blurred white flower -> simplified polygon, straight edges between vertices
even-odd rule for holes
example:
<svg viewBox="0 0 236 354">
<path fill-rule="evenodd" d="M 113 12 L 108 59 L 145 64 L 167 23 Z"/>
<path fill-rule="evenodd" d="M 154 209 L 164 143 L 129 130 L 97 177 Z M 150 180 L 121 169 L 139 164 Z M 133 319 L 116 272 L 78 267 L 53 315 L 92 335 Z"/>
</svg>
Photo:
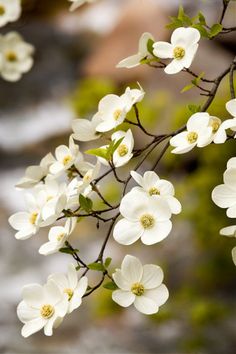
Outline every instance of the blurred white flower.
<svg viewBox="0 0 236 354">
<path fill-rule="evenodd" d="M 69 0 L 70 2 L 74 2 L 73 3 L 70 8 L 70 11 L 74 11 L 75 10 L 79 7 L 86 3 L 92 3 L 98 0 Z"/>
<path fill-rule="evenodd" d="M 39 183 L 42 179 L 46 177 L 49 172 L 49 168 L 52 163 L 53 163 L 55 159 L 51 153 L 49 153 L 41 160 L 39 165 L 31 166 L 28 167 L 25 172 L 25 176 L 23 177 L 17 182 L 16 187 L 21 188 L 30 188 L 34 186 Z"/>
<path fill-rule="evenodd" d="M 87 289 L 88 284 L 88 280 L 86 276 L 84 276 L 79 279 L 78 278 L 77 272 L 75 267 L 72 263 L 68 267 L 67 277 L 65 274 L 59 273 L 53 274 L 49 276 L 48 280 L 51 281 L 55 282 L 58 287 L 60 288 L 61 292 L 66 294 L 68 299 L 68 308 L 67 312 L 70 313 L 81 305 L 82 301 L 82 297 L 85 293 Z"/>
<path fill-rule="evenodd" d="M 234 157 L 229 160 L 227 164 L 227 168 L 223 176 L 224 184 L 223 184 L 216 186 L 212 192 L 212 199 L 216 205 L 220 207 L 221 208 L 227 208 L 227 213 L 226 211 L 227 216 L 231 218 L 235 218 L 236 216 L 236 158 Z"/>
<path fill-rule="evenodd" d="M 55 226 L 50 229 L 48 236 L 49 241 L 43 244 L 39 249 L 39 253 L 46 256 L 55 253 L 59 251 L 59 249 L 63 247 L 69 236 L 73 231 L 75 227 L 77 222 L 77 218 L 73 217 L 74 218 L 69 218 L 67 219 L 64 227 L 62 226 Z"/>
<path fill-rule="evenodd" d="M 75 177 L 69 184 L 67 188 L 67 193 L 66 191 L 67 197 L 67 202 L 66 209 L 71 209 L 75 208 L 77 209 L 79 205 L 79 195 L 81 194 L 85 197 L 89 196 L 92 192 L 92 188 L 91 185 L 84 182 L 82 181 L 84 180 L 78 177 Z"/>
<path fill-rule="evenodd" d="M 169 296 L 168 288 L 162 283 L 163 279 L 163 272 L 160 267 L 152 264 L 142 265 L 138 258 L 130 255 L 126 255 L 121 265 L 121 269 L 116 269 L 115 273 L 112 275 L 115 282 L 119 289 L 114 291 L 112 294 L 112 299 L 122 307 L 127 307 L 133 304 L 137 310 L 144 314 L 150 315 L 158 312 L 160 306 L 166 302 Z"/>
<path fill-rule="evenodd" d="M 167 181 L 168 180 L 160 179 L 159 177 L 155 172 L 151 171 L 146 171 L 143 176 L 134 171 L 131 171 L 131 175 L 136 182 L 141 186 L 132 188 L 132 191 L 136 191 L 143 192 L 149 196 L 154 198 L 158 196 L 166 200 L 172 213 L 175 214 L 179 214 L 182 208 L 180 203 L 174 196 L 175 192 L 174 187 L 171 182 Z"/>
<path fill-rule="evenodd" d="M 89 141 L 98 139 L 98 138 L 102 135 L 96 131 L 96 129 L 99 123 L 101 123 L 101 119 L 99 114 L 95 114 L 91 120 L 92 121 L 85 119 L 76 119 L 72 121 L 72 129 L 74 133 L 73 135 L 72 135 L 75 140 L 86 142 L 84 141 Z"/>
<path fill-rule="evenodd" d="M 233 118 L 226 120 L 222 123 L 222 126 L 225 130 L 230 128 L 232 131 L 236 132 L 236 99 L 232 99 L 226 103 L 226 108 L 229 113 L 233 116 Z M 236 135 L 233 137 L 236 138 Z"/>
<path fill-rule="evenodd" d="M 62 172 L 67 170 L 77 161 L 83 161 L 83 156 L 81 152 L 79 150 L 79 145 L 75 144 L 72 136 L 70 136 L 69 143 L 69 147 L 65 146 L 67 145 L 62 145 L 58 146 L 55 150 L 55 157 L 56 157 L 54 161 L 51 165 L 49 171 L 50 169 L 50 173 L 57 175 L 61 174 Z"/>
<path fill-rule="evenodd" d="M 180 27 L 175 29 L 171 37 L 171 43 L 160 41 L 153 44 L 153 52 L 157 57 L 162 59 L 173 58 L 172 62 L 165 67 L 164 71 L 168 74 L 174 74 L 180 72 L 184 68 L 189 68 L 195 56 L 196 52 L 198 48 L 198 42 L 200 39 L 200 33 L 197 29 L 193 28 L 188 28 Z"/>
<path fill-rule="evenodd" d="M 220 234 L 224 236 L 232 237 L 236 237 L 236 225 L 231 225 L 233 226 L 229 226 L 224 228 L 220 230 Z M 232 258 L 235 265 L 236 265 L 236 248 L 235 246 L 232 250 Z"/>
<path fill-rule="evenodd" d="M 122 131 L 118 131 L 112 134 L 111 139 L 111 140 L 116 142 L 117 141 L 122 138 L 123 138 L 122 142 L 120 144 L 113 154 L 113 163 L 115 167 L 119 167 L 124 165 L 129 162 L 133 155 L 132 151 L 134 146 L 134 141 L 132 132 L 130 129 L 126 132 Z M 105 165 L 108 165 L 108 161 L 103 158 L 100 157 L 98 158 L 101 163 Z M 102 148 L 106 148 L 108 146 L 102 146 Z"/>
<path fill-rule="evenodd" d="M 151 54 L 148 49 L 148 43 L 150 39 L 153 43 L 154 39 L 153 37 L 150 33 L 146 32 L 141 35 L 139 42 L 138 53 L 137 53 L 122 60 L 118 63 L 116 67 L 119 68 L 132 68 L 139 65 L 142 60 L 147 58 L 151 56 Z"/>
<path fill-rule="evenodd" d="M 18 20 L 21 14 L 21 0 L 0 0 L 0 27 L 2 27 L 8 23 L 9 22 L 13 22 Z"/>
<path fill-rule="evenodd" d="M 172 224 L 170 220 L 171 212 L 168 203 L 162 198 L 158 196 L 155 198 L 151 198 L 141 192 L 136 191 L 127 193 L 121 201 L 120 208 L 120 213 L 124 218 L 118 221 L 114 228 L 113 233 L 114 239 L 119 243 L 125 245 L 130 245 L 140 238 L 143 243 L 147 245 L 151 245 L 161 241 L 168 236 L 172 228 Z"/>
<path fill-rule="evenodd" d="M 107 95 L 100 100 L 98 107 L 98 111 L 97 116 L 101 118 L 101 123 L 97 126 L 96 130 L 99 132 L 105 132 L 110 130 L 116 127 L 122 123 L 125 119 L 127 114 L 131 109 L 134 104 L 140 101 L 144 96 L 144 91 L 141 89 L 133 89 L 127 88 L 124 94 L 119 96 L 112 94 Z"/>
<path fill-rule="evenodd" d="M 50 337 L 53 333 L 53 328 L 56 328 L 62 321 L 67 312 L 68 306 L 68 298 L 66 294 L 61 292 L 58 286 L 52 281 L 48 281 L 44 286 L 37 284 L 30 284 L 23 287 L 22 293 L 23 301 L 20 302 L 17 308 L 17 314 L 20 321 L 24 323 L 21 333 L 23 337 L 28 337 L 44 328 L 44 334 Z"/>
<path fill-rule="evenodd" d="M 23 38 L 19 34 L 15 32 L 11 32 L 4 35 L 0 35 L 0 74 L 4 80 L 15 82 L 19 80 L 22 76 L 22 74 L 28 72 L 32 68 L 33 62 L 32 54 L 34 53 L 34 48 L 31 44 L 24 42 Z"/>
<path fill-rule="evenodd" d="M 176 148 L 171 153 L 180 154 L 185 153 L 190 151 L 196 146 L 203 147 L 211 143 L 213 138 L 212 131 L 212 127 L 210 124 L 210 120 L 211 118 L 207 112 L 200 112 L 192 115 L 189 119 L 186 126 L 187 130 L 180 133 L 176 135 L 170 139 L 170 145 Z"/>
</svg>

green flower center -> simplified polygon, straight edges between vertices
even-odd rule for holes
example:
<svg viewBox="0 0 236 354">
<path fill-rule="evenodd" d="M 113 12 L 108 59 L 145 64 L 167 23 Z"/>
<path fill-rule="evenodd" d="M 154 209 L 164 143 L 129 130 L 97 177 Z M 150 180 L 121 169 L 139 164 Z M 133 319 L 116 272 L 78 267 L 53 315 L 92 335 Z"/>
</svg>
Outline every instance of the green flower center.
<svg viewBox="0 0 236 354">
<path fill-rule="evenodd" d="M 174 48 L 173 54 L 175 59 L 180 60 L 185 56 L 185 49 L 182 47 L 178 46 Z"/>
<path fill-rule="evenodd" d="M 160 195 L 160 191 L 155 187 L 151 187 L 153 188 L 150 188 L 148 192 L 150 196 L 155 195 Z"/>
<path fill-rule="evenodd" d="M 187 139 L 190 144 L 192 144 L 196 142 L 198 138 L 198 134 L 195 132 L 189 132 L 187 135 Z"/>
<path fill-rule="evenodd" d="M 210 125 L 211 125 L 212 129 L 212 132 L 215 133 L 217 132 L 220 126 L 220 122 L 215 119 L 213 119 Z"/>
<path fill-rule="evenodd" d="M 148 214 L 144 214 L 140 219 L 140 221 L 144 229 L 149 229 L 153 227 L 155 223 L 155 221 L 152 215 Z"/>
<path fill-rule="evenodd" d="M 11 51 L 10 51 L 6 53 L 5 56 L 6 60 L 10 62 L 15 62 L 19 59 L 18 58 L 15 52 Z"/>
<path fill-rule="evenodd" d="M 72 159 L 72 156 L 70 155 L 66 155 L 63 159 L 63 161 L 62 162 L 65 167 Z"/>
<path fill-rule="evenodd" d="M 141 296 L 143 295 L 145 290 L 143 285 L 140 283 L 134 283 L 131 288 L 131 292 L 135 295 L 137 296 Z"/>
<path fill-rule="evenodd" d="M 72 289 L 71 288 L 67 288 L 65 289 L 64 290 L 64 294 L 65 292 L 68 296 L 68 301 L 70 301 L 73 296 L 74 293 Z"/>
<path fill-rule="evenodd" d="M 55 311 L 54 307 L 49 304 L 46 304 L 42 306 L 40 312 L 41 316 L 46 319 L 48 319 L 52 317 L 55 312 Z"/>
<path fill-rule="evenodd" d="M 128 147 L 124 144 L 120 144 L 118 148 L 117 149 L 118 154 L 122 157 L 125 156 L 128 152 Z"/>
<path fill-rule="evenodd" d="M 62 234 L 59 234 L 56 238 L 58 242 L 62 240 L 65 235 L 65 233 L 60 233 Z"/>
<path fill-rule="evenodd" d="M 0 16 L 3 16 L 4 15 L 6 11 L 5 12 L 5 7 L 2 5 L 0 5 Z"/>
</svg>

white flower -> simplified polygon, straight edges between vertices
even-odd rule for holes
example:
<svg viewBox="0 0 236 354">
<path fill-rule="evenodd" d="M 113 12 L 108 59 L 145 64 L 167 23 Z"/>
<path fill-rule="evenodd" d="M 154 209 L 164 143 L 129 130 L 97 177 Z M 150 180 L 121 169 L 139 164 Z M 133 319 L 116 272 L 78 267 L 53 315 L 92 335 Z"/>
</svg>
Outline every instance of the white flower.
<svg viewBox="0 0 236 354">
<path fill-rule="evenodd" d="M 233 226 L 229 226 L 224 228 L 220 230 L 220 234 L 224 236 L 232 237 L 236 237 L 236 225 L 231 225 Z M 235 246 L 232 250 L 232 258 L 235 265 L 236 265 L 236 248 Z"/>
<path fill-rule="evenodd" d="M 224 184 L 219 185 L 215 187 L 212 193 L 212 199 L 216 205 L 222 208 L 227 208 L 227 213 L 226 211 L 227 216 L 231 218 L 235 218 L 236 216 L 236 158 L 234 157 L 229 160 L 227 164 L 227 170 L 225 171 L 223 176 Z"/>
<path fill-rule="evenodd" d="M 133 155 L 132 150 L 133 150 L 134 142 L 132 131 L 130 129 L 126 132 L 122 131 L 118 131 L 112 134 L 111 139 L 113 141 L 117 141 L 122 138 L 123 138 L 122 142 L 120 144 L 113 154 L 113 163 L 115 167 L 119 167 L 125 165 L 131 159 Z M 108 166 L 108 162 L 103 158 L 98 157 L 100 158 L 98 158 L 101 163 Z M 101 148 L 105 148 L 108 146 L 104 146 Z"/>
<path fill-rule="evenodd" d="M 77 219 L 78 218 L 68 218 L 66 222 L 64 227 L 62 226 L 55 226 L 51 228 L 48 235 L 49 241 L 42 245 L 39 249 L 39 253 L 46 256 L 55 253 L 59 251 L 59 249 L 63 247 L 70 234 L 72 233 L 76 225 Z"/>
<path fill-rule="evenodd" d="M 70 11 L 74 11 L 75 10 L 79 7 L 86 3 L 92 3 L 98 0 L 68 0 L 72 2 L 73 2 L 73 3 L 70 8 Z"/>
<path fill-rule="evenodd" d="M 236 132 L 236 99 L 232 99 L 226 103 L 226 107 L 227 111 L 234 117 L 231 119 L 225 120 L 222 124 L 222 126 L 225 130 L 230 128 L 232 131 Z M 234 137 L 236 138 L 236 134 Z"/>
<path fill-rule="evenodd" d="M 18 212 L 9 217 L 9 221 L 10 225 L 16 230 L 19 231 L 14 236 L 18 239 L 24 240 L 28 238 L 37 233 L 41 225 L 41 206 L 38 200 L 34 194 L 28 193 L 25 196 L 28 212 Z"/>
<path fill-rule="evenodd" d="M 139 187 L 134 187 L 131 191 L 138 191 L 143 192 L 149 196 L 156 198 L 156 196 L 159 196 L 165 200 L 166 200 L 172 213 L 175 214 L 179 214 L 181 211 L 181 205 L 179 201 L 174 197 L 175 191 L 173 185 L 168 180 L 160 179 L 158 175 L 153 171 L 149 171 L 145 172 L 143 176 L 134 171 L 131 171 L 131 175 L 136 182 L 141 186 Z"/>
<path fill-rule="evenodd" d="M 21 333 L 23 337 L 28 337 L 44 328 L 44 334 L 50 337 L 53 333 L 53 328 L 56 328 L 62 321 L 67 312 L 68 302 L 66 294 L 62 293 L 58 286 L 52 281 L 49 281 L 43 286 L 36 284 L 30 284 L 24 287 L 22 293 L 23 301 L 21 301 L 17 308 L 17 314 L 20 321 L 24 323 Z"/>
<path fill-rule="evenodd" d="M 2 27 L 8 23 L 9 22 L 13 22 L 19 19 L 19 18 L 21 14 L 21 0 L 0 0 L 0 27 Z"/>
<path fill-rule="evenodd" d="M 154 41 L 154 39 L 152 35 L 150 33 L 146 32 L 142 34 L 141 38 L 140 36 L 139 44 L 138 53 L 135 54 L 120 61 L 117 65 L 118 68 L 132 68 L 141 64 L 139 63 L 144 59 L 151 56 L 151 54 L 148 49 L 148 44 L 149 40 Z"/>
<path fill-rule="evenodd" d="M 21 188 L 30 188 L 34 186 L 40 182 L 44 177 L 46 177 L 49 172 L 49 168 L 52 163 L 53 161 L 54 163 L 54 159 L 51 153 L 49 153 L 41 160 L 39 165 L 35 166 L 30 166 L 26 169 L 25 174 L 25 176 L 23 177 L 17 182 L 16 187 Z"/>
<path fill-rule="evenodd" d="M 171 212 L 168 203 L 160 197 L 151 198 L 141 192 L 134 192 L 130 191 L 121 201 L 120 208 L 120 213 L 124 218 L 118 221 L 114 228 L 113 235 L 115 240 L 119 243 L 125 245 L 130 245 L 140 238 L 143 243 L 147 245 L 151 245 L 161 241 L 168 236 L 172 228 L 172 224 L 170 220 Z"/>
<path fill-rule="evenodd" d="M 86 197 L 92 192 L 92 188 L 91 185 L 84 182 L 83 179 L 78 178 L 80 177 L 75 177 L 69 184 L 67 188 L 67 202 L 66 209 L 73 209 L 74 207 L 77 209 L 79 205 L 79 195 L 81 194 Z"/>
<path fill-rule="evenodd" d="M 171 37 L 171 43 L 160 41 L 153 44 L 153 54 L 162 59 L 173 58 L 172 62 L 165 67 L 164 71 L 168 74 L 174 74 L 180 72 L 184 68 L 189 68 L 193 60 L 195 55 L 198 48 L 198 42 L 200 39 L 200 33 L 197 29 L 193 28 L 187 28 L 181 27 L 174 30 Z"/>
<path fill-rule="evenodd" d="M 160 306 L 166 302 L 169 296 L 168 288 L 162 283 L 163 279 L 163 272 L 160 267 L 152 264 L 149 264 L 142 266 L 141 262 L 135 257 L 130 255 L 126 255 L 123 261 L 120 269 L 116 269 L 116 272 L 112 275 L 115 282 L 120 289 L 116 290 L 112 293 L 112 299 L 121 306 L 127 307 L 133 304 L 137 310 L 144 314 L 150 315 L 158 312 Z"/>
<path fill-rule="evenodd" d="M 170 139 L 170 145 L 176 148 L 171 152 L 176 154 L 180 154 L 188 152 L 196 146 L 201 147 L 207 146 L 206 145 L 210 144 L 213 138 L 212 132 L 212 128 L 209 124 L 211 118 L 208 113 L 204 112 L 200 112 L 192 115 L 189 119 L 186 126 L 187 130 L 180 133 Z"/>
<path fill-rule="evenodd" d="M 84 172 L 83 178 L 83 182 L 84 186 L 88 186 L 91 182 L 98 177 L 100 171 L 101 165 L 99 160 L 96 161 L 98 162 L 94 165 L 91 164 L 85 173 Z"/>
<path fill-rule="evenodd" d="M 0 51 L 1 71 L 0 73 L 3 79 L 14 82 L 19 80 L 22 76 L 22 74 L 28 72 L 31 68 L 33 64 L 32 54 L 34 53 L 34 47 L 30 44 L 26 43 L 18 33 L 14 32 L 10 32 L 5 35 L 0 35 Z"/>
<path fill-rule="evenodd" d="M 144 91 L 136 89 L 132 90 L 128 88 L 125 93 L 120 96 L 114 95 L 115 94 L 110 94 L 102 98 L 99 103 L 98 108 L 98 112 L 96 115 L 101 118 L 101 123 L 97 126 L 96 130 L 99 132 L 105 132 L 110 130 L 116 127 L 122 123 L 125 119 L 127 114 L 131 109 L 134 104 L 138 102 L 142 99 L 144 95 Z"/>
<path fill-rule="evenodd" d="M 59 273 L 51 275 L 50 275 L 48 279 L 56 283 L 56 284 L 60 289 L 61 291 L 67 295 L 68 301 L 68 308 L 67 312 L 70 313 L 81 305 L 82 301 L 82 297 L 85 293 L 87 289 L 88 284 L 88 280 L 86 276 L 84 276 L 78 280 L 77 272 L 75 267 L 72 263 L 68 267 L 68 271 L 67 276 L 63 274 Z"/>
<path fill-rule="evenodd" d="M 79 150 L 79 146 L 75 144 L 73 139 L 71 135 L 69 141 L 69 148 L 65 145 L 61 145 L 56 148 L 55 152 L 55 156 L 56 158 L 50 167 L 50 173 L 57 175 L 67 170 L 78 160 L 83 160 L 83 157 Z"/>
<path fill-rule="evenodd" d="M 89 141 L 98 139 L 101 135 L 101 134 L 96 131 L 97 126 L 101 123 L 101 119 L 99 114 L 95 114 L 91 120 L 92 121 L 85 119 L 76 119 L 72 121 L 72 129 L 74 133 L 75 134 L 72 135 L 75 140 L 86 142 L 84 141 Z"/>
</svg>

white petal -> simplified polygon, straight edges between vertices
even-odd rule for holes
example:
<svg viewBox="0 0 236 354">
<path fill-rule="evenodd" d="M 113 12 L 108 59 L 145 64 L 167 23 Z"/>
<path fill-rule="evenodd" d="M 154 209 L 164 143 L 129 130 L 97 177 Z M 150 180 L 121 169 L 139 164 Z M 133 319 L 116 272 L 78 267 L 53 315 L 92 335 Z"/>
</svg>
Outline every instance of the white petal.
<svg viewBox="0 0 236 354">
<path fill-rule="evenodd" d="M 226 214 L 229 218 L 236 218 L 236 202 L 235 204 L 227 209 Z"/>
<path fill-rule="evenodd" d="M 158 312 L 159 308 L 157 304 L 151 299 L 145 296 L 136 296 L 134 303 L 135 308 L 140 312 L 144 314 L 150 315 Z"/>
<path fill-rule="evenodd" d="M 181 60 L 173 59 L 165 68 L 165 70 L 164 68 L 165 73 L 170 74 L 175 74 L 179 72 L 184 68 L 184 64 L 183 60 Z"/>
<path fill-rule="evenodd" d="M 234 117 L 236 117 L 236 100 L 235 98 L 231 100 L 226 103 L 226 108 L 229 113 Z"/>
<path fill-rule="evenodd" d="M 142 186 L 143 181 L 143 177 L 138 173 L 135 171 L 131 171 L 130 174 L 135 181 L 141 186 Z"/>
<path fill-rule="evenodd" d="M 38 309 L 34 309 L 31 307 L 27 305 L 25 301 L 21 301 L 18 306 L 17 309 L 17 315 L 20 321 L 24 323 L 25 323 L 34 319 L 38 317 L 39 315 L 39 311 Z"/>
<path fill-rule="evenodd" d="M 145 296 L 151 299 L 159 306 L 163 305 L 167 300 L 169 296 L 169 292 L 167 288 L 164 284 L 162 284 L 155 289 L 153 289 L 145 291 Z"/>
<path fill-rule="evenodd" d="M 207 128 L 210 120 L 210 117 L 208 113 L 206 112 L 200 112 L 193 114 L 189 119 L 187 123 L 187 130 L 190 132 L 197 132 L 197 134 L 200 130 L 200 132 L 206 128 Z"/>
<path fill-rule="evenodd" d="M 123 274 L 120 269 L 117 269 L 113 275 L 112 275 L 115 282 L 117 286 L 121 289 L 126 291 L 130 290 L 132 284 L 127 280 Z"/>
<path fill-rule="evenodd" d="M 227 169 L 224 173 L 223 180 L 224 178 L 224 183 L 236 193 L 236 168 L 231 168 Z"/>
<path fill-rule="evenodd" d="M 121 306 L 123 307 L 127 307 L 131 305 L 135 300 L 135 296 L 132 292 L 128 291 L 119 290 L 115 290 L 112 294 L 112 299 Z"/>
<path fill-rule="evenodd" d="M 157 287 L 162 283 L 164 275 L 162 269 L 158 266 L 152 264 L 148 264 L 143 266 L 143 275 L 141 281 L 145 289 L 152 289 Z"/>
<path fill-rule="evenodd" d="M 232 168 L 236 168 L 236 157 L 232 157 L 234 158 L 229 159 L 227 163 L 227 169 Z"/>
<path fill-rule="evenodd" d="M 127 280 L 131 284 L 138 282 L 140 282 L 141 279 L 143 274 L 143 268 L 141 263 L 138 258 L 135 257 L 130 255 L 126 255 L 123 261 L 121 266 L 121 270 L 122 274 Z"/>
<path fill-rule="evenodd" d="M 53 305 L 60 301 L 61 301 L 62 297 L 61 291 L 59 287 L 57 286 L 55 282 L 50 279 L 49 279 L 45 285 L 44 286 L 44 291 L 45 297 L 49 303 Z"/>
<path fill-rule="evenodd" d="M 141 215 L 145 213 L 146 209 L 146 205 L 148 204 L 148 199 L 144 197 L 143 193 L 133 192 L 131 191 L 124 196 L 121 201 L 120 208 L 121 215 L 131 221 L 137 221 Z M 145 201 L 145 202 L 142 201 L 146 200 Z"/>
<path fill-rule="evenodd" d="M 236 237 L 236 225 L 232 225 L 234 226 L 229 226 L 221 229 L 220 231 L 220 235 L 234 237 Z"/>
<path fill-rule="evenodd" d="M 77 272 L 74 265 L 73 264 L 69 264 L 68 268 L 68 272 L 67 275 L 68 273 L 69 288 L 75 289 L 75 287 L 76 287 L 78 283 L 78 279 Z"/>
<path fill-rule="evenodd" d="M 175 197 L 169 196 L 167 196 L 165 197 L 167 201 L 171 211 L 174 214 L 179 214 L 181 212 L 182 208 L 181 204 Z"/>
<path fill-rule="evenodd" d="M 113 232 L 113 236 L 116 241 L 121 244 L 125 245 L 129 245 L 133 243 L 138 240 L 141 236 L 143 232 L 143 229 L 140 223 L 141 222 L 134 222 L 124 219 L 120 219 L 117 223 L 114 228 Z"/>
<path fill-rule="evenodd" d="M 186 49 L 186 54 L 184 58 L 184 66 L 185 68 L 189 68 L 195 56 L 199 45 L 198 44 L 194 44 L 192 45 Z"/>
<path fill-rule="evenodd" d="M 169 234 L 172 228 L 172 224 L 170 220 L 166 220 L 168 221 L 158 222 L 157 221 L 153 228 L 147 229 L 146 229 L 141 237 L 141 241 L 145 244 L 147 245 L 151 245 L 161 241 L 166 238 Z"/>
<path fill-rule="evenodd" d="M 212 199 L 216 205 L 222 208 L 227 208 L 231 206 L 236 205 L 236 193 L 231 189 L 225 185 L 223 184 L 220 185 L 215 187 L 212 193 Z"/>
<path fill-rule="evenodd" d="M 51 275 L 48 277 L 48 280 L 53 280 L 61 290 L 63 290 L 70 287 L 69 284 L 69 282 L 66 276 L 64 275 L 66 274 L 60 273 L 56 273 Z"/>
<path fill-rule="evenodd" d="M 232 258 L 235 265 L 236 265 L 236 248 L 235 246 L 232 250 Z"/>
<path fill-rule="evenodd" d="M 173 45 L 167 42 L 159 41 L 153 44 L 153 53 L 158 57 L 162 59 L 171 58 L 173 58 Z"/>
<path fill-rule="evenodd" d="M 187 46 L 196 43 L 200 40 L 200 33 L 197 29 L 189 27 L 189 28 L 180 27 L 176 29 L 175 29 L 171 37 L 171 43 L 175 46 L 183 43 Z"/>
<path fill-rule="evenodd" d="M 43 303 L 45 299 L 44 294 L 43 288 L 41 285 L 37 284 L 30 284 L 25 286 L 24 286 L 22 290 L 22 296 L 27 305 L 32 307 L 38 310 Z"/>
<path fill-rule="evenodd" d="M 85 276 L 83 276 L 79 281 L 77 286 L 76 288 L 76 292 L 77 296 L 82 297 L 86 291 L 88 286 L 88 278 Z"/>
<path fill-rule="evenodd" d="M 16 230 L 20 230 L 26 228 L 28 228 L 29 224 L 29 217 L 30 217 L 29 213 L 25 212 L 19 212 L 14 214 L 9 218 L 9 222 L 12 227 Z"/>
<path fill-rule="evenodd" d="M 148 44 L 149 39 L 154 40 L 153 35 L 148 32 L 144 32 L 140 38 L 139 43 L 139 53 L 144 55 L 144 57 L 147 53 L 148 54 L 147 44 Z"/>
<path fill-rule="evenodd" d="M 58 252 L 59 248 L 60 248 L 64 245 L 62 243 L 62 245 L 58 242 L 52 242 L 50 241 L 42 245 L 39 249 L 39 254 L 45 255 L 45 256 Z"/>
<path fill-rule="evenodd" d="M 40 317 L 40 318 L 35 319 L 26 323 L 23 327 L 21 332 L 22 336 L 26 338 L 35 333 L 41 330 L 44 326 L 46 322 L 46 320 Z"/>
<path fill-rule="evenodd" d="M 144 58 L 143 55 L 138 53 L 138 54 L 133 55 L 126 58 L 120 61 L 116 66 L 118 68 L 131 68 L 135 67 L 139 65 L 141 60 Z"/>
</svg>

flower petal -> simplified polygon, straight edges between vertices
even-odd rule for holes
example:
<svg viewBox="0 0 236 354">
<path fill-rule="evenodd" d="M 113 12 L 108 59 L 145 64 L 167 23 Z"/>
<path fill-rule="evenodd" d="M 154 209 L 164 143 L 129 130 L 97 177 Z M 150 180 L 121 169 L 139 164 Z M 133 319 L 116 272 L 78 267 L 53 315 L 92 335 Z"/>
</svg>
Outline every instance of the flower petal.
<svg viewBox="0 0 236 354">
<path fill-rule="evenodd" d="M 220 235 L 232 237 L 236 237 L 236 225 L 232 225 L 234 226 L 229 226 L 221 229 L 220 231 Z"/>
<path fill-rule="evenodd" d="M 140 312 L 147 315 L 150 315 L 158 312 L 159 308 L 157 304 L 151 299 L 145 296 L 136 296 L 134 303 L 135 308 Z"/>
<path fill-rule="evenodd" d="M 23 327 L 21 333 L 24 338 L 26 338 L 35 333 L 39 331 L 45 326 L 46 322 L 46 320 L 41 317 L 40 317 L 26 323 Z"/>
<path fill-rule="evenodd" d="M 181 71 L 184 67 L 184 61 L 182 60 L 173 59 L 165 68 L 165 70 L 164 68 L 165 73 L 170 74 L 175 74 Z"/>
<path fill-rule="evenodd" d="M 45 298 L 44 295 L 43 287 L 41 285 L 37 284 L 30 284 L 25 286 L 24 286 L 22 290 L 22 296 L 27 305 L 33 307 L 31 308 L 39 309 L 40 307 L 43 303 Z"/>
<path fill-rule="evenodd" d="M 116 66 L 118 68 L 131 68 L 135 67 L 139 65 L 141 60 L 144 58 L 142 54 L 138 53 L 138 54 L 133 55 L 126 58 L 120 61 Z"/>
<path fill-rule="evenodd" d="M 121 306 L 123 307 L 127 307 L 131 305 L 135 300 L 135 296 L 132 292 L 128 291 L 119 290 L 115 290 L 112 294 L 112 299 Z"/>
<path fill-rule="evenodd" d="M 141 241 L 145 244 L 147 245 L 151 245 L 159 242 L 166 238 L 169 234 L 172 228 L 172 222 L 169 220 L 165 220 L 167 221 L 160 222 L 156 222 L 156 223 L 153 228 L 147 229 L 146 229 L 141 237 Z"/>
<path fill-rule="evenodd" d="M 143 232 L 143 228 L 139 222 L 134 222 L 124 219 L 120 219 L 117 223 L 114 228 L 113 232 L 113 236 L 116 241 L 121 244 L 125 245 L 129 245 L 133 243 L 138 240 L 141 236 Z"/>
<path fill-rule="evenodd" d="M 187 46 L 191 45 L 198 42 L 200 39 L 200 33 L 197 29 L 189 27 L 188 28 L 182 27 L 178 27 L 180 28 L 175 29 L 171 37 L 171 43 L 175 46 L 183 43 Z"/>
<path fill-rule="evenodd" d="M 159 41 L 153 44 L 153 53 L 158 57 L 162 59 L 171 58 L 173 58 L 173 45 L 167 42 L 161 41 Z"/>
<path fill-rule="evenodd" d="M 143 266 L 143 275 L 141 281 L 145 289 L 152 289 L 157 287 L 162 283 L 164 275 L 162 269 L 158 266 L 152 264 L 148 264 Z"/>
<path fill-rule="evenodd" d="M 216 205 L 222 208 L 226 208 L 236 205 L 236 192 L 227 186 L 223 184 L 216 186 L 212 192 L 212 199 Z"/>
<path fill-rule="evenodd" d="M 112 275 L 113 278 L 117 286 L 122 290 L 129 291 L 132 285 L 126 278 L 124 274 L 122 273 L 120 269 L 117 269 Z"/>
<path fill-rule="evenodd" d="M 235 98 L 231 100 L 226 103 L 226 108 L 229 113 L 234 117 L 236 117 L 236 100 Z"/>
<path fill-rule="evenodd" d="M 135 257 L 130 255 L 126 255 L 123 261 L 121 266 L 121 270 L 122 274 L 127 280 L 131 284 L 135 283 L 140 282 L 141 279 L 143 274 L 143 268 L 141 263 L 138 258 Z"/>
<path fill-rule="evenodd" d="M 164 284 L 162 284 L 155 289 L 147 290 L 144 295 L 149 298 L 151 299 L 159 306 L 163 305 L 167 300 L 169 296 L 169 292 L 167 288 Z"/>
</svg>

